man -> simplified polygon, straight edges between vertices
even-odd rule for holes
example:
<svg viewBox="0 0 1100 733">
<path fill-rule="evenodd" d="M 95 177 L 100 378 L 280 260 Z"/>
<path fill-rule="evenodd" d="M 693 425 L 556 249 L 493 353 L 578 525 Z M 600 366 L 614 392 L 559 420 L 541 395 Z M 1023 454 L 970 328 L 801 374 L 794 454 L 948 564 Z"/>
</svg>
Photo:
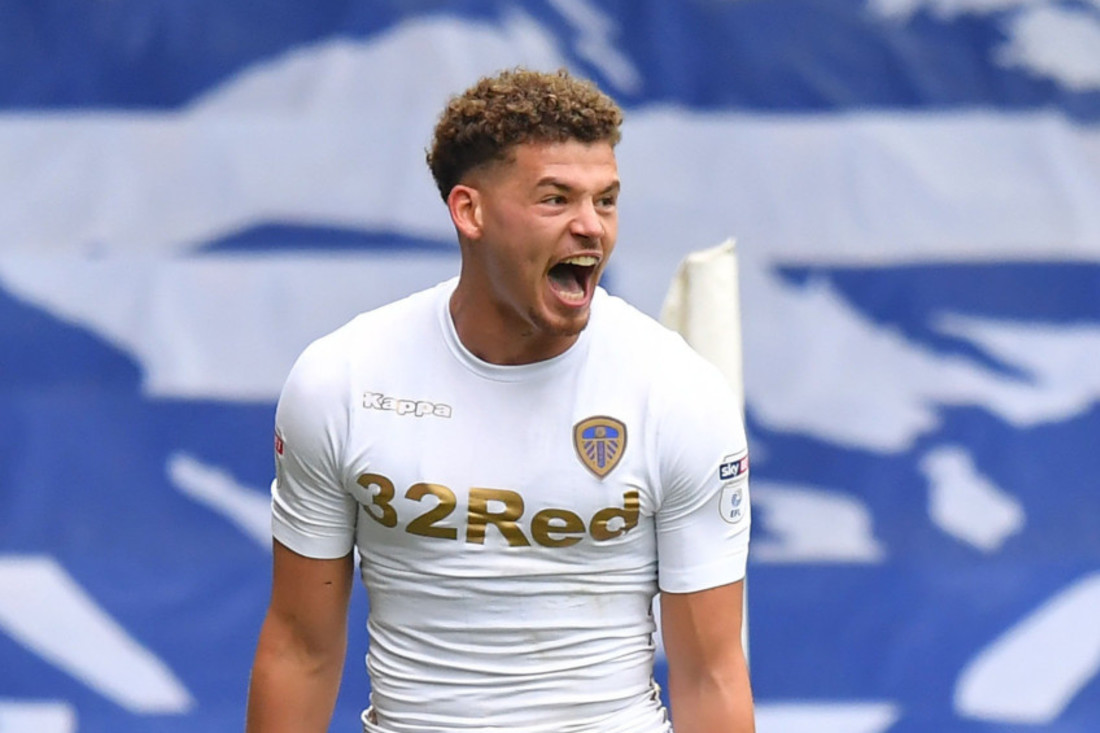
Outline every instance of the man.
<svg viewBox="0 0 1100 733">
<path fill-rule="evenodd" d="M 747 454 L 738 400 L 719 375 L 672 333 L 596 287 L 616 241 L 619 182 L 615 157 L 622 111 L 595 87 L 567 75 L 515 70 L 484 79 L 449 104 L 438 123 L 428 161 L 456 229 L 463 257 L 459 278 L 361 316 L 310 346 L 293 366 L 276 415 L 276 479 L 273 485 L 274 583 L 253 669 L 248 710 L 248 733 L 327 731 L 344 662 L 353 547 L 358 547 L 369 603 L 371 702 L 361 721 L 367 733 L 510 730 L 519 733 L 655 733 L 672 730 L 652 678 L 654 624 L 649 607 L 659 589 L 675 733 L 740 733 L 754 730 L 750 686 L 739 636 L 748 535 Z"/>
</svg>

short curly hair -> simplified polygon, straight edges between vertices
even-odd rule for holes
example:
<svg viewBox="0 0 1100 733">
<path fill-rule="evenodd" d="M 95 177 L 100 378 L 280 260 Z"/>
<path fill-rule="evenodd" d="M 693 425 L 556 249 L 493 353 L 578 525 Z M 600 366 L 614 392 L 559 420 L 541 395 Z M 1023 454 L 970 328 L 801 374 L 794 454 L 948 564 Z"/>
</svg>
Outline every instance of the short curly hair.
<svg viewBox="0 0 1100 733">
<path fill-rule="evenodd" d="M 427 162 L 444 201 L 466 173 L 477 166 L 493 161 L 506 159 L 514 146 L 523 143 L 579 141 L 585 143 L 606 142 L 614 147 L 619 141 L 623 114 L 618 105 L 591 82 L 573 77 L 564 69 L 549 73 L 517 68 L 484 78 L 460 95 L 452 97 L 436 125 L 431 148 L 427 152 Z"/>
</svg>

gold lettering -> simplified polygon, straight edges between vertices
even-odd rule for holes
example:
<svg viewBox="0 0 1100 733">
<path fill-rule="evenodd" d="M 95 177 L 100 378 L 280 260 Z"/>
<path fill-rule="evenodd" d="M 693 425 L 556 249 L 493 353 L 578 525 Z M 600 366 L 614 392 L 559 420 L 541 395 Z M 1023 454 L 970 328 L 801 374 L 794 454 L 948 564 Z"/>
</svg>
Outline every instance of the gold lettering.
<svg viewBox="0 0 1100 733">
<path fill-rule="evenodd" d="M 457 528 L 444 526 L 436 526 L 436 522 L 446 519 L 456 508 L 457 502 L 454 492 L 445 486 L 428 483 L 417 483 L 410 487 L 404 496 L 409 499 L 420 502 L 425 496 L 433 496 L 438 500 L 435 506 L 414 519 L 408 525 L 405 532 L 421 536 L 457 540 Z"/>
<path fill-rule="evenodd" d="M 484 544 L 487 525 L 491 524 L 497 527 L 501 534 L 508 542 L 510 546 L 530 546 L 529 542 L 516 522 L 521 517 L 524 510 L 523 497 L 514 491 L 484 488 L 472 488 L 469 494 L 466 543 Z M 489 512 L 489 503 L 493 501 L 501 503 L 505 506 L 501 512 Z"/>
<path fill-rule="evenodd" d="M 505 489 L 473 488 L 469 491 L 465 542 L 484 545 L 488 526 L 492 524 L 511 547 L 532 546 L 520 523 L 525 508 L 522 494 Z M 412 519 L 404 530 L 409 534 L 457 541 L 459 528 L 441 524 L 454 513 L 458 503 L 454 492 L 444 485 L 421 482 L 410 486 L 404 497 L 420 503 L 428 496 L 436 498 L 436 504 Z M 575 512 L 561 508 L 548 508 L 535 513 L 530 526 L 531 536 L 538 545 L 553 548 L 570 547 L 580 542 L 585 532 L 585 521 Z M 607 507 L 596 512 L 589 523 L 588 532 L 595 541 L 606 541 L 622 536 L 638 525 L 640 512 L 640 495 L 635 489 L 623 493 L 623 507 Z M 357 478 L 357 483 L 371 493 L 369 499 L 362 503 L 364 511 L 374 520 L 385 527 L 394 528 L 400 521 L 394 504 L 395 490 L 393 482 L 382 474 L 364 473 Z"/>
<path fill-rule="evenodd" d="M 554 537 L 550 534 L 582 534 L 586 531 L 582 518 L 573 512 L 563 509 L 549 508 L 540 511 L 533 517 L 531 525 L 532 538 L 540 545 L 547 547 L 568 547 L 580 542 L 581 537 L 575 536 Z"/>
<path fill-rule="evenodd" d="M 375 520 L 387 527 L 395 527 L 398 522 L 397 512 L 391 504 L 395 494 L 394 484 L 387 478 L 379 474 L 363 473 L 357 479 L 357 483 L 364 488 L 372 492 L 370 505 L 363 505 L 366 512 Z M 380 515 L 375 512 L 376 507 L 380 511 Z M 377 486 L 377 491 L 373 490 Z"/>
<path fill-rule="evenodd" d="M 606 541 L 624 534 L 638 524 L 640 505 L 640 497 L 638 491 L 632 490 L 624 493 L 624 508 L 610 507 L 598 511 L 592 518 L 589 530 L 592 537 L 598 541 Z M 614 528 L 610 525 L 617 519 L 621 521 L 621 525 Z"/>
</svg>

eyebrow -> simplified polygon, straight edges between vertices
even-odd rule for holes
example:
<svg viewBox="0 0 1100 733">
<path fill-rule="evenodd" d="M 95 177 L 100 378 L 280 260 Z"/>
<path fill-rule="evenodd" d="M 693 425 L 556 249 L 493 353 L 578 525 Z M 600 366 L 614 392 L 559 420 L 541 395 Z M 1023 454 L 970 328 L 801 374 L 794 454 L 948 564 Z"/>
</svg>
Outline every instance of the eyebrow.
<svg viewBox="0 0 1100 733">
<path fill-rule="evenodd" d="M 552 176 L 548 176 L 539 180 L 536 184 L 535 188 L 551 187 L 559 190 L 563 192 L 573 192 L 576 188 Z M 621 185 L 621 181 L 617 179 L 602 190 L 597 194 L 616 193 L 620 190 Z"/>
</svg>

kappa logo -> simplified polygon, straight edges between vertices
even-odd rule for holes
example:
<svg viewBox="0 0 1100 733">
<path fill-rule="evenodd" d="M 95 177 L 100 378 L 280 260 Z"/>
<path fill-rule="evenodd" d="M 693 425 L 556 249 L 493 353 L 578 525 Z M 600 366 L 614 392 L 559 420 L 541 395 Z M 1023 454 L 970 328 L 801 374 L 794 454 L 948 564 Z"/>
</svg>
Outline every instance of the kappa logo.
<svg viewBox="0 0 1100 733">
<path fill-rule="evenodd" d="M 452 407 L 444 403 L 435 403 L 423 400 L 413 400 L 391 397 L 380 393 L 364 392 L 362 406 L 367 409 L 390 411 L 394 412 L 398 415 L 411 415 L 417 417 L 431 416 L 443 418 L 452 418 Z"/>
<path fill-rule="evenodd" d="M 625 424 L 614 418 L 603 416 L 593 416 L 576 424 L 573 432 L 575 449 L 583 465 L 596 476 L 602 479 L 616 467 L 621 459 L 626 447 L 627 432 Z"/>
</svg>

